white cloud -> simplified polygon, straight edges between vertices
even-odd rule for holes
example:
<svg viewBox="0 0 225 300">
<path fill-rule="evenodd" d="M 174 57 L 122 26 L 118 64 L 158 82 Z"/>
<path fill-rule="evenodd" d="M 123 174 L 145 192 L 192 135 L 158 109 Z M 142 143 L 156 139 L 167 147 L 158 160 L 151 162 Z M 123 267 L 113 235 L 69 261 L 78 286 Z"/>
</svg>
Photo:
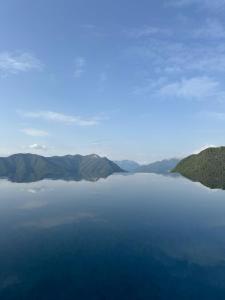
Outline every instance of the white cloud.
<svg viewBox="0 0 225 300">
<path fill-rule="evenodd" d="M 22 112 L 22 115 L 25 117 L 31 118 L 42 119 L 48 121 L 52 121 L 67 124 L 74 124 L 78 126 L 93 126 L 99 124 L 99 122 L 104 118 L 102 117 L 97 117 L 85 118 L 78 116 L 74 116 L 68 115 L 61 113 L 54 112 L 50 111 L 41 111 L 37 112 Z"/>
<path fill-rule="evenodd" d="M 149 26 L 145 26 L 140 28 L 135 28 L 124 31 L 124 32 L 126 36 L 131 38 L 135 38 L 150 37 L 154 35 L 160 34 L 164 34 L 169 35 L 170 33 L 171 32 L 167 29 L 155 27 Z"/>
<path fill-rule="evenodd" d="M 85 72 L 86 64 L 86 59 L 82 57 L 77 57 L 75 60 L 75 69 L 74 74 L 75 78 L 80 78 L 83 74 Z"/>
<path fill-rule="evenodd" d="M 33 128 L 25 128 L 20 131 L 24 133 L 27 135 L 35 137 L 44 137 L 49 135 L 48 132 L 42 130 L 38 130 Z"/>
<path fill-rule="evenodd" d="M 33 145 L 29 145 L 29 148 L 33 150 L 37 150 L 40 151 L 38 150 L 42 151 L 46 151 L 47 149 L 48 148 L 44 145 L 36 144 L 31 144 Z"/>
<path fill-rule="evenodd" d="M 158 93 L 160 96 L 169 97 L 183 98 L 201 100 L 205 100 L 211 98 L 212 98 L 212 100 L 216 99 L 217 100 L 224 99 L 224 92 L 221 90 L 219 82 L 215 80 L 208 77 L 192 77 L 194 78 L 187 79 L 183 79 L 179 81 L 166 84 L 159 89 Z"/>
<path fill-rule="evenodd" d="M 4 75 L 11 74 L 16 74 L 22 72 L 26 72 L 32 70 L 40 70 L 43 68 L 43 64 L 36 57 L 29 53 L 14 54 L 14 53 L 7 52 L 3 52 L 1 53 L 0 54 L 0 70 Z"/>
</svg>

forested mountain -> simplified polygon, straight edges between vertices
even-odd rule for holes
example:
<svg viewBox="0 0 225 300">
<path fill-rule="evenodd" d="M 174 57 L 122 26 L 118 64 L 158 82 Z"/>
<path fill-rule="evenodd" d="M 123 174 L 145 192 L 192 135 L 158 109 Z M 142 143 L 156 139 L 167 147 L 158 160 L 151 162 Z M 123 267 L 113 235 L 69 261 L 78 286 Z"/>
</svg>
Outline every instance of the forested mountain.
<svg viewBox="0 0 225 300">
<path fill-rule="evenodd" d="M 173 170 L 173 172 L 176 172 L 194 181 L 197 181 L 211 188 L 220 188 L 225 189 L 225 147 L 221 147 L 217 148 L 209 148 L 203 151 L 198 154 L 192 155 L 180 161 L 180 162 Z"/>
<path fill-rule="evenodd" d="M 0 177 L 5 177 L 12 181 L 19 182 L 24 182 L 37 181 L 45 178 L 75 180 L 80 180 L 84 179 L 89 180 L 96 180 L 99 178 L 104 178 L 116 172 L 123 172 L 123 170 L 113 162 L 104 157 L 99 156 L 94 154 L 85 156 L 79 155 L 71 155 L 61 156 L 45 157 L 33 154 L 15 154 L 15 155 L 0 158 Z"/>
</svg>

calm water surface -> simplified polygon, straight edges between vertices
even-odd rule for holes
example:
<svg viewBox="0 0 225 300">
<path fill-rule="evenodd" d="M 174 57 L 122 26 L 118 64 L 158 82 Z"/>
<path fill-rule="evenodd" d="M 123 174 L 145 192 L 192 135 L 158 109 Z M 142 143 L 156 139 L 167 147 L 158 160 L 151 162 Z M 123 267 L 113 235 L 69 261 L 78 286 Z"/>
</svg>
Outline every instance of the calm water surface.
<svg viewBox="0 0 225 300">
<path fill-rule="evenodd" d="M 154 300 L 199 299 L 210 300 L 225 299 L 225 190 L 212 190 L 183 178 L 177 178 L 146 174 L 129 175 L 115 175 L 97 182 L 84 182 L 44 181 L 25 184 L 11 183 L 5 180 L 0 180 L 0 300 L 7 300 L 74 300 L 121 300 Z"/>
</svg>

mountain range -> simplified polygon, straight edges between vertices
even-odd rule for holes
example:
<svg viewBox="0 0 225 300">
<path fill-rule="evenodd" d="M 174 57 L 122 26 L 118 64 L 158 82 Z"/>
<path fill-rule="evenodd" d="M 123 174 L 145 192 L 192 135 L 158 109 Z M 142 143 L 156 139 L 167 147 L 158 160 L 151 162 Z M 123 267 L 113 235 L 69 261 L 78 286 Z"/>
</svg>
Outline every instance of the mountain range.
<svg viewBox="0 0 225 300">
<path fill-rule="evenodd" d="M 54 179 L 73 180 L 78 181 L 84 179 L 84 180 L 95 181 L 101 178 L 105 178 L 115 173 L 122 172 L 167 174 L 178 173 L 193 181 L 197 181 L 211 188 L 220 188 L 225 189 L 225 147 L 209 148 L 197 154 L 195 154 L 181 160 L 174 158 L 155 162 L 145 165 L 141 165 L 134 161 L 129 160 L 117 161 L 112 161 L 105 157 L 101 157 L 95 154 L 88 155 L 84 156 L 80 155 L 70 155 L 46 157 L 34 154 L 15 154 L 8 157 L 0 157 L 0 177 L 9 179 L 14 182 L 27 182 L 38 181 L 44 179 Z"/>
<path fill-rule="evenodd" d="M 161 161 L 157 161 L 149 164 L 143 165 L 140 164 L 134 161 L 129 160 L 115 161 L 114 161 L 119 167 L 128 172 L 141 173 L 148 173 L 165 174 L 169 174 L 172 169 L 174 169 L 180 160 L 180 159 L 173 158 L 171 159 L 166 159 Z"/>
<path fill-rule="evenodd" d="M 93 181 L 95 181 L 100 178 L 105 178 L 110 175 L 117 172 L 124 172 L 118 165 L 106 158 L 94 154 L 85 156 L 79 155 L 74 155 L 58 156 L 48 157 L 32 154 L 17 154 L 7 157 L 0 157 L 0 177 L 8 178 L 10 180 L 14 182 L 27 182 L 38 181 L 47 178 L 55 179 L 76 180 L 78 181 L 83 179 Z"/>
</svg>

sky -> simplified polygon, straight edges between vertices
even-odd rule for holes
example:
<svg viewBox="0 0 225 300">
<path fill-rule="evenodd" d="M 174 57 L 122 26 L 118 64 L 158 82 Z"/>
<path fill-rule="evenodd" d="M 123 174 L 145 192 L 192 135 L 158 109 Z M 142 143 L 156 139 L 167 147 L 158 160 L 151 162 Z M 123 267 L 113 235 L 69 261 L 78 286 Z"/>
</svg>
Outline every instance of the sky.
<svg viewBox="0 0 225 300">
<path fill-rule="evenodd" d="M 0 155 L 5 156 L 13 153 L 28 152 L 47 156 L 70 154 L 87 154 L 94 153 L 114 159 L 132 159 L 143 163 L 171 157 L 182 157 L 211 145 L 219 146 L 225 143 L 225 0 L 131 0 L 7 0 L 0 3 Z"/>
</svg>

